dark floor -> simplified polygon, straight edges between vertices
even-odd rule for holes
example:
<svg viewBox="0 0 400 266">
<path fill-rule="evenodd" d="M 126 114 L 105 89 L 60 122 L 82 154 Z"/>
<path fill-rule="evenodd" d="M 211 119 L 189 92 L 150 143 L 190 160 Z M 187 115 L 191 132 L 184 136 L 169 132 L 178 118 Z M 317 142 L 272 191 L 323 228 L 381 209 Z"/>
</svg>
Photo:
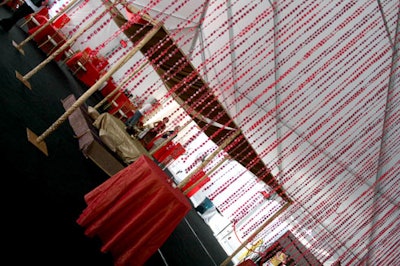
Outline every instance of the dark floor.
<svg viewBox="0 0 400 266">
<path fill-rule="evenodd" d="M 71 74 L 62 63 L 51 62 L 29 79 L 32 89 L 27 88 L 16 76 L 16 71 L 23 75 L 27 74 L 47 57 L 31 42 L 24 45 L 25 57 L 12 46 L 12 39 L 18 44 L 27 37 L 25 29 L 16 26 L 8 33 L 0 29 L 0 48 L 1 52 L 0 69 L 1 111 L 0 116 L 3 181 L 3 202 L 5 203 L 3 211 L 3 239 L 2 260 L 12 265 L 113 265 L 112 256 L 100 252 L 100 240 L 87 238 L 76 220 L 86 206 L 82 197 L 109 177 L 90 161 L 84 158 L 78 148 L 78 144 L 67 121 L 63 123 L 45 139 L 49 155 L 46 155 L 28 141 L 26 130 L 31 130 L 39 136 L 47 130 L 64 112 L 60 100 L 72 93 L 78 97 L 86 90 Z M 227 256 L 213 236 L 211 230 L 193 209 L 160 249 L 163 259 L 158 252 L 145 265 L 219 265 Z M 102 98 L 96 93 L 85 103 L 93 105 Z M 6 8 L 0 7 L 0 18 L 8 16 L 11 11 Z"/>
</svg>

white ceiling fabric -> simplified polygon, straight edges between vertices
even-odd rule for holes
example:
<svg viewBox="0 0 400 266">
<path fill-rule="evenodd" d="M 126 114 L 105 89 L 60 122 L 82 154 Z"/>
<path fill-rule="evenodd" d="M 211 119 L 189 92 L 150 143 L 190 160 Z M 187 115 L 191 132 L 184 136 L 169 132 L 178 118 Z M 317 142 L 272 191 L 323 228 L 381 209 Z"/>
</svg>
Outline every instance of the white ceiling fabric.
<svg viewBox="0 0 400 266">
<path fill-rule="evenodd" d="M 269 1 L 215 1 L 209 3 L 199 30 L 197 43 L 193 50 L 187 52 L 229 113 L 242 128 L 251 143 L 294 200 L 298 210 L 293 216 L 303 217 L 303 222 L 295 228 L 316 228 L 325 234 L 317 239 L 316 248 L 339 241 L 343 249 L 353 254 L 341 259 L 355 263 L 388 262 L 395 264 L 397 255 L 390 255 L 391 259 L 383 259 L 384 250 L 395 251 L 399 236 L 398 228 L 399 204 L 400 147 L 399 143 L 399 98 L 400 72 L 398 58 L 398 43 L 399 1 L 274 1 L 275 15 Z M 195 3 L 191 3 L 188 11 L 183 8 L 181 18 L 190 13 Z M 338 244 L 326 249 L 330 255 L 335 252 Z M 387 234 L 379 235 L 384 228 L 388 229 Z M 383 13 L 378 9 L 381 3 Z"/>
</svg>

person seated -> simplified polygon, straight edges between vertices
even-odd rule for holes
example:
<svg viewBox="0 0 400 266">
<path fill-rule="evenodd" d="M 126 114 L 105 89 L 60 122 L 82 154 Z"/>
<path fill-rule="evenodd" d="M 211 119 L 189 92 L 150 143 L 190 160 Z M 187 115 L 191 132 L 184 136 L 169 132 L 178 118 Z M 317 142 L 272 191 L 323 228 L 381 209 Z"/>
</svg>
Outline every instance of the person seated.
<svg viewBox="0 0 400 266">
<path fill-rule="evenodd" d="M 161 121 L 157 121 L 153 123 L 153 127 L 152 127 L 151 131 L 157 134 L 161 133 L 165 130 L 166 126 L 166 125 L 169 121 L 169 119 L 168 117 L 164 117 Z"/>
<path fill-rule="evenodd" d="M 178 124 L 174 129 L 175 130 L 170 130 L 162 133 L 161 135 L 165 140 L 172 136 L 171 140 L 172 139 L 176 137 L 176 136 L 179 132 L 181 128 Z"/>
<path fill-rule="evenodd" d="M 149 130 L 147 132 L 142 138 L 143 143 L 144 143 L 146 147 L 156 136 L 164 131 L 166 127 L 166 125 L 169 121 L 169 119 L 168 117 L 164 117 L 161 121 L 157 121 L 153 123 Z"/>
<path fill-rule="evenodd" d="M 170 130 L 165 132 L 163 132 L 155 137 L 146 145 L 146 149 L 150 151 L 150 150 L 155 148 L 161 145 L 167 140 L 171 140 L 176 137 L 179 132 L 180 128 L 179 124 L 178 126 L 175 127 L 174 130 Z"/>
</svg>

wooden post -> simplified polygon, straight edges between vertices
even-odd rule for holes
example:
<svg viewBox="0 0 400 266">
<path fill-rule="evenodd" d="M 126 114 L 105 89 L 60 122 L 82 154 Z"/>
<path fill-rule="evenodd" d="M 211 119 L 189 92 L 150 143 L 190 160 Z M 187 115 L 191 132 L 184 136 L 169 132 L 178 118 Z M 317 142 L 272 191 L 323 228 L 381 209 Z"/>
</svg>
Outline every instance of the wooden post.
<svg viewBox="0 0 400 266">
<path fill-rule="evenodd" d="M 76 100 L 69 109 L 44 132 L 38 137 L 31 131 L 27 129 L 28 140 L 31 142 L 44 153 L 48 156 L 47 148 L 43 140 L 54 131 L 81 105 L 94 93 L 119 69 L 151 39 L 157 32 L 161 28 L 161 23 L 149 31 L 143 39 L 128 53 L 123 57 L 102 77 L 98 81 Z"/>
<path fill-rule="evenodd" d="M 55 51 L 42 62 L 29 72 L 23 76 L 17 71 L 16 72 L 16 77 L 22 82 L 30 89 L 31 89 L 31 85 L 30 84 L 27 80 L 30 78 L 46 65 L 51 61 L 58 55 L 74 42 L 88 29 L 98 22 L 98 18 L 103 16 L 109 11 L 107 9 L 101 13 L 98 17 L 92 20 L 89 24 L 84 27 L 67 41 L 59 48 Z"/>
<path fill-rule="evenodd" d="M 38 34 L 42 31 L 54 21 L 58 18 L 73 5 L 78 1 L 81 1 L 79 0 L 73 0 L 58 13 L 53 17 L 50 19 L 37 30 L 20 43 L 18 45 L 13 39 L 12 43 L 15 48 L 22 54 L 25 55 L 25 53 L 22 47 L 24 45 L 31 40 Z"/>
<path fill-rule="evenodd" d="M 288 202 L 283 206 L 275 213 L 263 224 L 249 237 L 226 259 L 219 265 L 222 266 L 226 266 L 238 252 L 242 249 L 251 241 L 255 238 L 258 233 L 259 233 L 268 225 L 274 220 L 288 208 L 291 204 L 291 202 Z"/>
<path fill-rule="evenodd" d="M 241 133 L 241 129 L 237 129 L 234 133 L 226 139 L 224 141 L 216 150 L 199 165 L 196 169 L 183 180 L 178 184 L 178 188 L 181 189 L 187 184 L 192 176 L 200 170 L 206 165 L 222 150 L 231 142 Z"/>
</svg>

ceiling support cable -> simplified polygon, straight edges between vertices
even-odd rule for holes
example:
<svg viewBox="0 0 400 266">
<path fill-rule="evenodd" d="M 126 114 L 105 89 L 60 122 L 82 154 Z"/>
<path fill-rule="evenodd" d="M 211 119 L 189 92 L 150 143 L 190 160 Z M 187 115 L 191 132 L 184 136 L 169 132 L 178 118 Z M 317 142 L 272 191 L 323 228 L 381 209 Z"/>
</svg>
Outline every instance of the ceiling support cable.
<svg viewBox="0 0 400 266">
<path fill-rule="evenodd" d="M 269 2 L 273 10 L 273 25 L 274 31 L 273 35 L 274 51 L 274 55 L 275 81 L 279 79 L 279 72 L 277 56 L 278 53 L 277 48 L 278 50 L 276 35 L 277 37 L 277 30 L 276 26 L 278 21 L 277 12 L 277 2 L 273 3 L 269 0 Z M 277 108 L 275 114 L 276 122 L 276 135 L 277 139 L 281 138 L 281 127 L 280 125 L 284 124 L 281 117 L 278 109 Z M 282 144 L 277 145 L 277 166 L 280 173 L 282 169 Z M 275 82 L 275 86 L 274 85 L 275 93 L 275 103 L 277 107 L 280 101 L 279 88 L 279 84 Z M 335 239 L 342 246 L 346 246 L 339 239 L 335 238 L 335 235 L 326 227 L 324 223 L 319 223 L 319 225 Z M 308 213 L 314 220 L 318 221 L 307 208 L 297 201 L 296 204 L 299 204 L 304 211 Z M 308 141 L 310 145 L 314 146 L 313 144 Z M 329 247 L 331 245 L 328 243 Z"/>
<path fill-rule="evenodd" d="M 393 42 L 392 38 L 390 34 L 390 29 L 389 31 L 388 25 L 381 1 L 382 0 L 377 0 L 378 5 L 380 13 L 382 17 L 383 22 L 384 24 L 388 39 L 389 39 L 389 43 L 390 43 L 393 50 L 395 50 L 395 46 Z M 398 26 L 397 28 L 394 34 L 398 33 Z M 399 22 L 397 19 L 397 26 Z M 399 9 L 398 14 L 400 11 L 400 6 Z M 396 40 L 396 35 L 395 38 Z"/>
<path fill-rule="evenodd" d="M 373 187 L 372 186 L 369 182 L 364 180 L 357 175 L 357 173 L 341 162 L 337 160 L 334 156 L 324 150 L 322 150 L 314 143 L 304 137 L 304 133 L 302 133 L 292 127 L 287 122 L 280 118 L 277 118 L 278 122 L 280 123 L 291 131 L 297 136 L 312 147 L 317 150 L 323 155 L 327 158 L 335 162 L 343 167 L 344 171 L 348 173 L 354 177 L 359 181 L 365 185 L 369 187 Z M 387 201 L 393 205 L 398 206 L 399 206 L 399 202 L 396 201 L 389 198 L 386 198 Z M 258 108 L 262 109 L 266 112 L 264 113 L 270 112 L 270 110 L 266 110 L 265 107 L 257 105 L 258 104 L 254 103 Z M 246 96 L 245 96 L 249 101 L 253 100 Z M 381 193 L 380 191 L 377 192 Z"/>
<path fill-rule="evenodd" d="M 269 2 L 273 11 L 273 39 L 274 61 L 274 75 L 275 83 L 274 81 L 275 99 L 275 106 L 278 106 L 280 102 L 280 96 L 279 92 L 280 90 L 278 81 L 276 82 L 279 78 L 278 54 L 277 49 L 278 49 L 277 40 L 277 29 L 278 21 L 277 4 L 277 0 L 274 4 L 269 0 Z M 280 111 L 277 107 L 275 112 L 276 126 L 276 139 L 278 140 L 282 137 L 281 126 L 279 122 L 281 120 Z M 279 172 L 283 171 L 282 170 L 282 143 L 277 144 L 277 167 Z"/>
<path fill-rule="evenodd" d="M 378 161 L 376 174 L 375 178 L 376 182 L 376 185 L 374 189 L 374 195 L 372 205 L 373 210 L 372 214 L 372 218 L 371 227 L 369 238 L 369 243 L 367 246 L 368 251 L 365 256 L 366 265 L 375 265 L 375 262 L 373 260 L 373 253 L 374 251 L 373 242 L 376 237 L 376 228 L 378 220 L 378 215 L 379 209 L 378 202 L 380 198 L 378 194 L 381 190 L 381 182 L 378 181 L 384 172 L 384 166 L 386 154 L 386 144 L 388 124 L 389 119 L 392 114 L 392 107 L 391 98 L 395 93 L 396 89 L 394 85 L 395 81 L 395 71 L 399 66 L 399 52 L 398 54 L 399 46 L 399 35 L 400 34 L 396 34 L 394 41 L 395 45 L 393 48 L 391 66 L 389 77 L 386 101 L 384 113 L 384 120 L 382 126 L 381 140 Z M 397 12 L 397 20 L 395 32 L 399 33 L 400 7 L 399 8 L 399 12 Z M 391 41 L 389 33 L 388 35 L 390 43 L 393 45 Z M 386 20 L 385 25 L 386 27 Z"/>
<path fill-rule="evenodd" d="M 236 54 L 233 39 L 234 41 L 234 31 L 232 26 L 230 26 L 229 29 L 229 45 L 231 61 L 232 62 L 231 66 L 232 72 L 231 71 L 232 76 L 232 80 L 236 81 L 237 80 L 236 61 Z M 232 6 L 231 0 L 227 0 L 227 13 L 228 17 L 227 22 L 228 20 L 231 24 L 232 22 L 232 16 L 233 16 L 231 8 Z M 240 97 L 240 95 L 237 84 L 235 81 L 233 85 L 234 93 L 235 100 L 238 96 L 238 93 Z M 236 100 L 235 109 L 238 114 L 241 108 L 238 102 Z M 241 125 L 240 117 L 238 117 L 237 124 Z"/>
<path fill-rule="evenodd" d="M 203 23 L 205 15 L 208 9 L 209 4 L 209 0 L 204 4 L 203 8 L 203 12 L 202 10 L 200 18 L 199 20 L 199 24 L 195 27 L 197 28 L 194 37 L 193 35 L 193 40 L 190 47 L 189 52 L 189 56 L 192 57 L 196 43 L 196 41 L 199 39 L 199 46 L 200 45 L 202 46 L 201 49 L 202 47 L 201 51 L 205 51 L 203 50 L 203 43 L 202 39 L 203 37 L 201 33 Z M 200 36 L 200 40 L 199 38 L 199 34 Z M 204 56 L 203 52 L 202 55 L 203 56 Z M 205 59 L 203 58 L 202 58 L 203 60 Z M 207 73 L 206 71 L 205 73 Z"/>
</svg>

